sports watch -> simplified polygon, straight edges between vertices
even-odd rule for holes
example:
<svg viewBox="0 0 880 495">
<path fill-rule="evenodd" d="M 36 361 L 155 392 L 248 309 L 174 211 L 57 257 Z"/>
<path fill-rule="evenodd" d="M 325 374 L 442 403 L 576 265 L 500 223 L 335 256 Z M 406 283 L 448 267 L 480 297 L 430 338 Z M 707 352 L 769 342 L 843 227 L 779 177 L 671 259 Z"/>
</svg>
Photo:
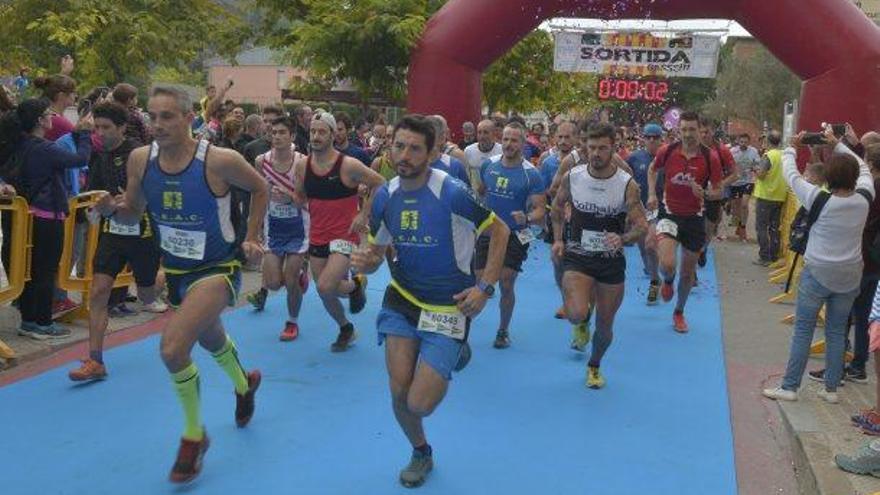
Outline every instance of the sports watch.
<svg viewBox="0 0 880 495">
<path fill-rule="evenodd" d="M 495 289 L 493 285 L 489 284 L 482 280 L 477 281 L 477 288 L 489 297 L 491 297 L 494 295 Z"/>
</svg>

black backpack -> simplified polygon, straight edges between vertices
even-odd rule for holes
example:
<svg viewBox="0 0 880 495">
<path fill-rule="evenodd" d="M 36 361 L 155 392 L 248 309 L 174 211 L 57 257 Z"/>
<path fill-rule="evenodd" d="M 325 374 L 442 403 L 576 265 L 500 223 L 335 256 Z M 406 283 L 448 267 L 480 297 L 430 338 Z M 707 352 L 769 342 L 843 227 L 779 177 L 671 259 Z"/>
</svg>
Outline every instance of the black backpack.
<svg viewBox="0 0 880 495">
<path fill-rule="evenodd" d="M 806 249 L 809 236 L 809 232 L 830 197 L 830 193 L 825 191 L 820 191 L 813 203 L 809 211 L 805 207 L 801 207 L 796 214 L 792 222 L 789 240 L 789 249 L 799 255 L 803 255 Z"/>
<path fill-rule="evenodd" d="M 826 203 L 830 198 L 831 194 L 826 191 L 820 191 L 809 210 L 804 207 L 800 208 L 792 221 L 789 239 L 789 249 L 795 253 L 786 282 L 785 289 L 785 293 L 789 292 L 794 272 L 797 265 L 798 258 L 804 254 L 806 250 L 809 237 L 809 233 L 812 226 L 817 220 Z"/>
</svg>

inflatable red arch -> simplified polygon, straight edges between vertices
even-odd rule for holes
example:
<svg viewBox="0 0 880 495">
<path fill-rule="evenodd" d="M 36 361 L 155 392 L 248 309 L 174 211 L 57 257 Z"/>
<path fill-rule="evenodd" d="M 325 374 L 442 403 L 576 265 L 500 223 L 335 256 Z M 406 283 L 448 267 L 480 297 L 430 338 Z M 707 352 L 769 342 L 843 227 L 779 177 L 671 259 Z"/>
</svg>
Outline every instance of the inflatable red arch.
<svg viewBox="0 0 880 495">
<path fill-rule="evenodd" d="M 412 56 L 409 74 L 408 109 L 420 113 L 440 113 L 447 117 L 452 131 L 458 133 L 464 121 L 478 119 L 481 111 L 481 74 L 487 67 L 546 19 L 557 17 L 616 19 L 645 19 L 720 18 L 737 20 L 804 81 L 798 126 L 802 129 L 816 129 L 821 122 L 851 122 L 857 130 L 878 129 L 880 121 L 880 30 L 849 0 L 470 0 L 451 0 L 428 21 L 423 37 Z"/>
</svg>

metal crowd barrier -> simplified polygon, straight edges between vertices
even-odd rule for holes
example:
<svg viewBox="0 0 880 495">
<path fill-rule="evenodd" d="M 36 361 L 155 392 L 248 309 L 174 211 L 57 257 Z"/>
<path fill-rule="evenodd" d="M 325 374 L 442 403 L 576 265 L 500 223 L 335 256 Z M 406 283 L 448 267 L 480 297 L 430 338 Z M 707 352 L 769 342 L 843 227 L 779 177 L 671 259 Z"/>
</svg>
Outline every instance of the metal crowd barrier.
<svg viewBox="0 0 880 495">
<path fill-rule="evenodd" d="M 95 206 L 100 196 L 100 192 L 85 192 L 70 199 L 69 204 L 70 213 L 64 223 L 64 245 L 59 268 L 57 284 L 59 288 L 70 291 L 76 291 L 82 293 L 82 304 L 75 310 L 65 315 L 62 319 L 68 321 L 79 319 L 87 319 L 89 315 L 88 303 L 93 274 L 92 268 L 99 234 L 99 224 L 86 223 L 87 227 L 83 250 L 84 254 L 84 272 L 81 277 L 76 274 L 74 269 L 76 261 L 74 255 L 76 239 L 77 217 L 86 214 L 87 210 Z M 114 288 L 129 286 L 133 281 L 133 276 L 130 270 L 126 269 L 116 277 Z"/>
<path fill-rule="evenodd" d="M 9 199 L 0 199 L 0 211 L 8 212 L 11 220 L 11 237 L 7 239 L 2 239 L 2 232 L 0 236 L 2 242 L 10 242 L 10 253 L 9 266 L 4 266 L 8 284 L 0 289 L 0 304 L 6 304 L 19 297 L 24 289 L 24 285 L 30 278 L 31 255 L 32 251 L 32 218 L 29 213 L 29 206 L 22 196 Z M 4 342 L 0 339 L 0 358 L 10 360 L 16 357 L 15 352 Z"/>
</svg>

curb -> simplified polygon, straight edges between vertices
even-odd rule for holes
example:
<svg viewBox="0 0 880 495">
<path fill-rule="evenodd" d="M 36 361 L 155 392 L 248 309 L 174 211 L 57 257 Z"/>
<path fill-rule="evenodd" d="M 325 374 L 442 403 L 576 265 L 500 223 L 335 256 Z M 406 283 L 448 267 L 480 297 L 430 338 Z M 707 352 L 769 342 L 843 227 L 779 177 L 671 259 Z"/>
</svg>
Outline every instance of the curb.
<svg viewBox="0 0 880 495">
<path fill-rule="evenodd" d="M 830 443 L 826 433 L 821 431 L 813 410 L 813 405 L 801 400 L 794 402 L 776 401 L 786 430 L 790 434 L 792 454 L 797 481 L 801 494 L 838 495 L 857 494 L 859 493 L 851 483 L 847 475 L 834 464 Z"/>
</svg>

